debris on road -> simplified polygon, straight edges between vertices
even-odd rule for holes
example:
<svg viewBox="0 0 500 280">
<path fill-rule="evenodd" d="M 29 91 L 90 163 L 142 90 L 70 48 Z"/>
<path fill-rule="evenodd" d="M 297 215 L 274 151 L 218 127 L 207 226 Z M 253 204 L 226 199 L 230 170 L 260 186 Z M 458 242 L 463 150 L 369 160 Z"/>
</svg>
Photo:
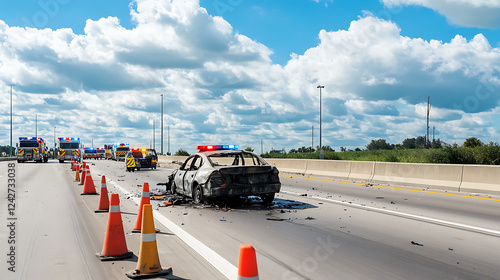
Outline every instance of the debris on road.
<svg viewBox="0 0 500 280">
<path fill-rule="evenodd" d="M 397 204 L 393 201 L 391 201 L 391 204 Z"/>
<path fill-rule="evenodd" d="M 267 218 L 267 220 L 272 221 L 283 221 L 286 219 L 280 218 Z"/>
<path fill-rule="evenodd" d="M 304 219 L 306 220 L 315 220 L 315 218 L 313 217 L 309 217 L 309 216 Z"/>
<path fill-rule="evenodd" d="M 418 246 L 422 246 L 424 245 L 413 241 L 411 241 L 411 244 Z"/>
</svg>

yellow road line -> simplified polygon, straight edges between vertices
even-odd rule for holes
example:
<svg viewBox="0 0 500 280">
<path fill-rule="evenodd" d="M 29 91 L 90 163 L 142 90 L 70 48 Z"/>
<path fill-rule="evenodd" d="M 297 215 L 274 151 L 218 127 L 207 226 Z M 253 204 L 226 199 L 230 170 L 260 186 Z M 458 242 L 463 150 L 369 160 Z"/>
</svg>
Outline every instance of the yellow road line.
<svg viewBox="0 0 500 280">
<path fill-rule="evenodd" d="M 500 201 L 500 199 L 498 199 L 483 197 L 464 195 L 449 193 L 421 190 L 411 189 L 398 187 L 382 186 L 377 185 L 373 185 L 373 187 L 389 189 L 418 192 L 425 193 L 436 194 L 452 196 L 459 197 L 471 198 L 487 200 L 494 201 Z M 284 175 L 280 174 L 279 176 L 286 177 L 311 180 L 321 181 L 328 182 L 339 183 L 355 185 L 365 186 L 367 184 L 340 181 L 324 179 L 315 178 L 311 178 L 299 176 L 288 175 Z"/>
</svg>

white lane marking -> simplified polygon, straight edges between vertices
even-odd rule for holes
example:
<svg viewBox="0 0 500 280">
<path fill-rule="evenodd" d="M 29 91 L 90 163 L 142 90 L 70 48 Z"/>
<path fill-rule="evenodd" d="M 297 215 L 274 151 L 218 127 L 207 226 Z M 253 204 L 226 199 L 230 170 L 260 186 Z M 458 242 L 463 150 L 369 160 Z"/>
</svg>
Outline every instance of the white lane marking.
<svg viewBox="0 0 500 280">
<path fill-rule="evenodd" d="M 237 279 L 238 271 L 237 267 L 232 264 L 207 246 L 192 236 L 174 223 L 164 216 L 157 210 L 153 210 L 154 218 L 170 230 L 184 242 L 209 262 L 213 266 L 226 277 L 229 279 Z M 140 197 L 133 197 L 133 194 L 128 191 L 118 184 L 113 181 L 108 182 L 116 187 L 120 191 L 126 196 L 130 196 L 135 203 L 139 205 L 140 203 Z"/>
<path fill-rule="evenodd" d="M 321 200 L 343 205 L 357 208 L 361 209 L 370 210 L 378 212 L 397 216 L 431 223 L 455 228 L 490 235 L 500 237 L 500 231 L 473 226 L 454 222 L 438 219 L 421 216 L 390 210 L 357 204 L 316 196 L 308 196 L 309 198 Z M 279 192 L 293 195 L 300 196 L 300 193 L 285 191 L 282 190 Z"/>
</svg>

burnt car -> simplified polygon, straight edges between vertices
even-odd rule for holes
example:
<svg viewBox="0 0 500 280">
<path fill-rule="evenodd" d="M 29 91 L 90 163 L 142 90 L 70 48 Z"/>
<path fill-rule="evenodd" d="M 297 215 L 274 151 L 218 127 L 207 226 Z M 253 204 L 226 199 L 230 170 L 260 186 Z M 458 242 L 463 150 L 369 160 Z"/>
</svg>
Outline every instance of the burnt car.
<svg viewBox="0 0 500 280">
<path fill-rule="evenodd" d="M 280 191 L 281 185 L 277 168 L 270 165 L 262 158 L 254 153 L 248 151 L 238 150 L 238 145 L 210 145 L 208 146 L 197 146 L 199 152 L 187 158 L 180 168 L 176 170 L 168 177 L 167 188 L 170 188 L 171 192 L 184 195 L 192 198 L 195 203 L 208 202 L 214 199 L 224 199 L 233 197 L 248 196 L 252 195 L 260 197 L 265 205 L 270 205 L 274 199 L 276 193 Z"/>
<path fill-rule="evenodd" d="M 129 172 L 136 170 L 140 170 L 142 168 L 147 168 L 156 169 L 157 165 L 158 157 L 154 149 L 140 148 L 134 148 L 130 149 L 125 158 L 126 170 Z"/>
</svg>

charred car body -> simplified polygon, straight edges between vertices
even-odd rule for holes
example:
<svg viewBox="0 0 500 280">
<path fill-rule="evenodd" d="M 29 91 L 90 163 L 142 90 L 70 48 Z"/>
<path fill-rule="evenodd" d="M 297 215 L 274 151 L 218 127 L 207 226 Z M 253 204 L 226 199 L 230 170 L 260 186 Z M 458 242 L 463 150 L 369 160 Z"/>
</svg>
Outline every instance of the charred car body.
<svg viewBox="0 0 500 280">
<path fill-rule="evenodd" d="M 217 198 L 225 198 L 254 195 L 260 196 L 265 204 L 271 204 L 276 193 L 280 192 L 281 184 L 279 178 L 279 173 L 276 167 L 271 166 L 259 156 L 251 152 L 239 150 L 237 145 L 213 145 L 211 146 L 201 146 L 197 147 L 199 152 L 189 157 L 179 169 L 175 170 L 168 178 L 167 186 L 172 192 L 184 195 L 192 198 L 195 203 L 206 201 Z"/>
</svg>

